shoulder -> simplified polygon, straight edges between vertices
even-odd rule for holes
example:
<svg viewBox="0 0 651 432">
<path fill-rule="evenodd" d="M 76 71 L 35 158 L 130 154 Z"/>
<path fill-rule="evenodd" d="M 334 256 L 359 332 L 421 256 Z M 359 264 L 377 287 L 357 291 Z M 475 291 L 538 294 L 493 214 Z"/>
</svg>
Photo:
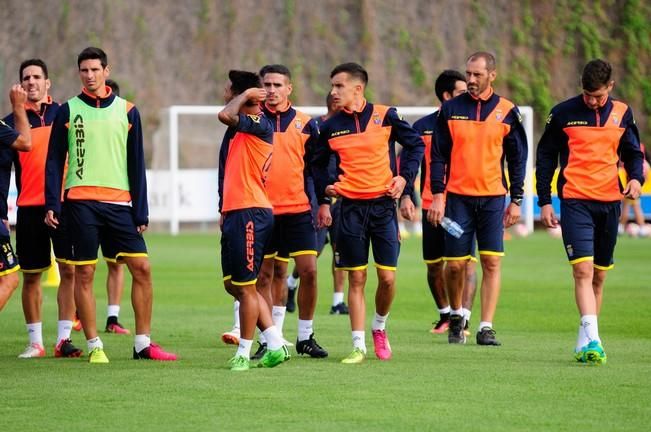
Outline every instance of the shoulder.
<svg viewBox="0 0 651 432">
<path fill-rule="evenodd" d="M 435 126 L 436 119 L 438 111 L 432 113 L 417 120 L 413 125 L 414 129 L 421 133 L 429 131 L 431 132 Z"/>
</svg>

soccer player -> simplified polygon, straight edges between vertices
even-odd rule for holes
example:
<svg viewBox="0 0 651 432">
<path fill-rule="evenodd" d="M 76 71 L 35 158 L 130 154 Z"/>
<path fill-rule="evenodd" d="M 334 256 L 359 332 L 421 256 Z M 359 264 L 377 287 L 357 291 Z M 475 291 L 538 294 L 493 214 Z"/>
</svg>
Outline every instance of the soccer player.
<svg viewBox="0 0 651 432">
<path fill-rule="evenodd" d="M 224 91 L 225 107 L 218 115 L 220 121 L 228 126 L 220 151 L 219 188 L 219 210 L 222 215 L 221 258 L 225 289 L 239 302 L 239 319 L 241 326 L 238 349 L 234 357 L 229 360 L 230 370 L 243 371 L 250 369 L 250 352 L 256 324 L 265 338 L 268 348 L 258 364 L 263 367 L 273 367 L 289 359 L 290 355 L 279 331 L 273 324 L 268 304 L 256 288 L 256 282 L 262 261 L 265 244 L 270 241 L 273 230 L 273 217 L 272 206 L 265 189 L 265 183 L 272 156 L 274 133 L 272 122 L 261 112 L 259 104 L 264 101 L 267 94 L 263 87 L 257 74 L 244 71 L 230 70 L 229 81 Z"/>
<path fill-rule="evenodd" d="M 600 364 L 607 360 L 598 331 L 598 318 L 602 302 L 606 272 L 614 267 L 613 255 L 616 242 L 621 198 L 638 199 L 643 181 L 643 154 L 640 148 L 639 134 L 631 108 L 624 103 L 609 97 L 614 85 L 611 65 L 606 61 L 598 59 L 587 62 L 582 73 L 582 93 L 555 106 L 548 117 L 546 127 L 538 145 L 536 171 L 538 204 L 541 208 L 541 220 L 546 227 L 556 227 L 559 223 L 551 204 L 551 181 L 560 158 L 560 173 L 558 177 L 558 194 L 561 201 L 561 225 L 565 250 L 573 272 L 576 302 L 580 317 L 575 357 L 578 362 Z M 629 180 L 625 187 L 621 185 L 618 175 L 618 160 L 623 162 Z"/>
<path fill-rule="evenodd" d="M 17 272 L 20 268 L 12 247 L 10 241 L 9 225 L 7 217 L 7 202 L 13 154 L 9 149 L 29 152 L 32 148 L 32 143 L 29 123 L 25 107 L 27 100 L 27 93 L 20 84 L 14 84 L 10 91 L 10 99 L 14 118 L 15 128 L 9 126 L 4 121 L 0 120 L 0 214 L 2 218 L 0 225 L 0 306 L 1 311 L 18 285 L 19 279 Z"/>
<path fill-rule="evenodd" d="M 459 240 L 446 232 L 445 239 L 446 282 L 451 308 L 448 343 L 466 343 L 462 310 L 462 299 L 467 265 L 472 253 L 473 236 L 476 236 L 483 273 L 481 288 L 481 319 L 476 337 L 477 345 L 500 345 L 493 328 L 493 320 L 499 296 L 501 258 L 504 254 L 503 239 L 504 226 L 509 227 L 519 221 L 527 154 L 527 142 L 518 109 L 513 103 L 493 92 L 492 84 L 497 75 L 495 57 L 488 52 L 476 52 L 469 57 L 466 64 L 466 76 L 468 92 L 444 103 L 437 114 L 436 139 L 432 146 L 431 175 L 432 203 L 428 213 L 428 220 L 436 226 L 440 224 L 444 215 L 458 223 L 464 231 Z M 504 158 L 508 161 L 511 200 L 505 210 L 506 181 L 503 163 Z"/>
<path fill-rule="evenodd" d="M 432 201 L 429 170 L 432 141 L 436 124 L 436 111 L 416 121 L 413 126 L 425 143 L 425 151 L 421 166 L 421 182 L 420 187 L 422 203 L 422 243 L 423 255 L 427 268 L 427 280 L 429 288 L 439 312 L 440 317 L 431 330 L 431 333 L 440 334 L 447 332 L 450 318 L 450 307 L 444 281 L 444 231 L 442 227 L 435 227 L 427 221 L 426 215 Z M 440 102 L 443 103 L 468 91 L 464 75 L 454 70 L 445 70 L 437 78 L 435 82 L 435 92 Z M 476 289 L 476 259 L 472 256 L 466 268 L 466 280 L 464 291 L 463 313 L 467 324 L 469 320 Z M 408 184 L 403 192 L 400 203 L 400 211 L 403 217 L 408 220 L 414 219 L 416 209 L 412 195 L 414 191 L 413 184 Z"/>
<path fill-rule="evenodd" d="M 51 84 L 46 63 L 40 59 L 30 59 L 22 62 L 19 68 L 19 75 L 23 89 L 27 92 L 26 112 L 31 129 L 32 150 L 28 152 L 14 152 L 13 158 L 16 169 L 18 194 L 17 199 L 16 251 L 19 258 L 23 275 L 22 304 L 29 339 L 29 343 L 25 349 L 18 357 L 23 359 L 42 357 L 46 355 L 43 342 L 41 309 L 42 301 L 41 274 L 51 266 L 51 240 L 53 246 L 60 276 L 60 281 L 57 293 L 58 314 L 57 333 L 57 342 L 54 349 L 55 357 L 79 357 L 83 353 L 71 343 L 71 330 L 75 311 L 74 294 L 74 268 L 66 262 L 69 255 L 69 244 L 65 235 L 61 231 L 51 230 L 42 222 L 45 213 L 44 174 L 51 128 L 60 105 L 48 95 Z M 14 115 L 11 114 L 4 119 L 10 126 L 14 124 Z"/>
<path fill-rule="evenodd" d="M 106 53 L 99 48 L 89 47 L 80 52 L 77 60 L 79 75 L 83 87 L 81 93 L 61 106 L 53 123 L 46 165 L 46 225 L 61 230 L 59 217 L 62 211 L 71 248 L 69 262 L 75 266 L 75 301 L 87 341 L 90 363 L 109 363 L 97 331 L 93 284 L 98 248 L 101 244 L 104 249 L 116 251 L 115 256 L 125 262 L 132 276 L 132 301 L 136 324 L 133 358 L 169 361 L 177 360 L 177 355 L 165 351 L 150 339 L 153 292 L 151 270 L 143 234 L 148 225 L 148 209 L 144 154 L 140 116 L 135 105 L 113 94 L 105 82 L 110 72 Z M 60 202 L 62 182 L 65 190 L 63 207 Z M 64 168 L 69 155 L 67 173 L 63 182 Z"/>
<path fill-rule="evenodd" d="M 273 207 L 274 221 L 272 240 L 265 251 L 262 272 L 273 274 L 271 278 L 257 284 L 264 298 L 272 298 L 272 318 L 281 335 L 286 311 L 287 291 L 286 279 L 289 259 L 293 257 L 299 276 L 298 308 L 299 313 L 296 349 L 298 354 L 306 354 L 314 358 L 325 358 L 328 354 L 313 337 L 313 321 L 317 298 L 317 284 L 316 261 L 317 252 L 315 223 L 312 216 L 309 197 L 306 192 L 306 171 L 319 135 L 318 126 L 309 116 L 294 109 L 289 99 L 292 91 L 291 74 L 286 66 L 277 64 L 263 66 L 259 73 L 267 95 L 263 108 L 264 113 L 274 127 L 274 156 L 267 177 L 265 186 L 270 201 Z"/>
<path fill-rule="evenodd" d="M 423 141 L 415 130 L 397 115 L 395 108 L 370 103 L 363 97 L 368 81 L 368 72 L 357 63 L 343 63 L 334 68 L 330 75 L 334 103 L 342 109 L 321 126 L 321 133 L 313 162 L 315 185 L 320 205 L 318 227 L 331 225 L 330 201 L 331 197 L 339 197 L 341 201 L 337 236 L 336 267 L 349 271 L 349 301 L 353 351 L 342 362 L 347 364 L 362 363 L 366 356 L 365 331 L 365 288 L 367 273 L 369 245 L 372 245 L 378 277 L 372 332 L 376 356 L 381 360 L 390 360 L 392 353 L 385 327 L 395 293 L 395 274 L 400 245 L 398 235 L 396 203 L 407 183 L 413 182 L 424 150 Z M 339 180 L 329 185 L 328 166 L 331 153 L 337 154 Z M 399 175 L 396 162 L 395 140 L 403 146 Z"/>
</svg>

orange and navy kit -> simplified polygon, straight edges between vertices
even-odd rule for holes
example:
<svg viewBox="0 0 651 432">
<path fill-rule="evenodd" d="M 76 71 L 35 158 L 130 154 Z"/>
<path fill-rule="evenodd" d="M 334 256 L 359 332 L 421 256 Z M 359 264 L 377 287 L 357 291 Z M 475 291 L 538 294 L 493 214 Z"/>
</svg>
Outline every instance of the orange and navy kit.
<svg viewBox="0 0 651 432">
<path fill-rule="evenodd" d="M 107 259 L 115 260 L 123 256 L 147 256 L 146 243 L 136 227 L 149 224 L 145 160 L 141 121 L 139 111 L 133 104 L 118 97 L 106 85 L 106 96 L 100 97 L 83 90 L 78 96 L 61 105 L 53 122 L 45 168 L 45 211 L 52 210 L 56 216 L 65 218 L 67 239 L 71 244 L 69 262 L 75 266 L 96 263 L 100 244 Z M 86 153 L 92 146 L 100 144 L 84 138 L 74 121 L 80 118 L 71 119 L 71 107 L 73 103 L 83 104 L 84 109 L 95 113 L 96 119 L 85 118 L 86 135 L 91 136 L 94 130 L 110 131 L 111 138 L 119 136 L 119 145 L 126 149 L 126 175 L 128 186 L 124 189 L 85 184 L 65 186 L 63 205 L 61 198 L 62 185 L 70 176 L 64 179 L 68 159 L 76 158 L 76 162 L 89 173 L 101 171 L 106 168 L 102 166 L 89 166 Z M 121 113 L 121 119 L 126 122 L 126 144 L 117 126 L 119 121 L 111 117 L 102 120 L 104 114 L 123 105 L 127 113 Z M 78 130 L 74 144 L 77 151 L 70 152 L 70 130 Z"/>
<path fill-rule="evenodd" d="M 12 157 L 13 151 L 10 147 L 20 135 L 14 128 L 10 126 L 4 121 L 0 119 L 0 177 L 2 180 L 0 192 L 0 198 L 2 201 L 2 220 L 7 220 L 7 200 L 11 170 Z M 20 269 L 18 262 L 14 254 L 10 241 L 10 234 L 3 222 L 0 227 L 0 277 L 15 272 Z"/>
<path fill-rule="evenodd" d="M 3 150 L 2 159 L 12 157 L 16 173 L 17 199 L 16 250 L 21 262 L 21 271 L 28 273 L 40 273 L 51 266 L 51 241 L 57 261 L 65 261 L 69 254 L 69 244 L 64 233 L 65 229 L 53 230 L 46 226 L 44 222 L 45 210 L 45 167 L 52 125 L 60 106 L 49 97 L 42 103 L 39 110 L 34 104 L 28 103 L 25 106 L 29 123 L 32 143 L 32 151 L 24 152 Z M 14 126 L 14 117 L 12 113 L 4 119 L 9 125 Z M 2 218 L 6 220 L 6 199 L 3 200 Z M 8 176 L 9 172 L 3 174 L 2 184 L 9 181 Z M 60 223 L 66 223 L 61 218 Z"/>
<path fill-rule="evenodd" d="M 591 260 L 598 269 L 610 269 L 613 265 L 613 254 L 616 241 L 623 187 L 618 176 L 618 164 L 622 162 L 629 179 L 636 179 L 643 185 L 643 164 L 644 156 L 641 150 L 638 130 L 631 109 L 625 104 L 609 97 L 604 104 L 596 110 L 588 107 L 580 95 L 556 105 L 551 111 L 543 134 L 538 145 L 536 168 L 538 203 L 541 207 L 551 203 L 551 183 L 555 170 L 560 160 L 560 171 L 557 184 L 559 197 L 561 201 L 561 226 L 567 255 L 571 264 Z"/>
<path fill-rule="evenodd" d="M 317 255 L 316 230 L 312 214 L 307 184 L 309 163 L 319 135 L 317 123 L 307 115 L 296 110 L 290 105 L 283 111 L 275 111 L 266 106 L 262 110 L 274 126 L 274 156 L 266 181 L 266 190 L 273 207 L 274 227 L 272 239 L 265 251 L 265 258 L 275 257 L 276 260 L 288 261 L 290 257 L 302 255 Z"/>
<path fill-rule="evenodd" d="M 269 119 L 262 113 L 256 115 L 239 114 L 238 124 L 227 129 L 220 148 L 218 185 L 219 195 L 219 210 L 222 215 L 221 260 L 224 279 L 236 285 L 248 285 L 256 282 L 263 257 L 264 248 L 271 238 L 273 227 L 273 219 L 272 206 L 265 189 L 265 183 L 271 162 L 273 146 L 273 127 Z"/>
<path fill-rule="evenodd" d="M 319 203 L 330 203 L 324 192 L 331 179 L 328 170 L 330 155 L 334 152 L 337 162 L 337 179 L 333 186 L 342 200 L 337 222 L 335 265 L 339 268 L 358 270 L 367 267 L 369 245 L 372 244 L 375 263 L 378 268 L 395 270 L 399 253 L 396 202 L 386 192 L 394 177 L 398 175 L 395 142 L 399 142 L 403 147 L 400 160 L 400 174 L 408 184 L 414 181 L 424 150 L 424 145 L 420 136 L 409 124 L 399 117 L 395 108 L 365 102 L 360 112 L 341 110 L 321 126 L 321 132 L 313 161 L 313 168 L 316 191 Z"/>
<path fill-rule="evenodd" d="M 503 216 L 505 195 L 509 190 L 512 201 L 520 202 L 522 198 L 527 156 L 527 142 L 519 111 L 513 103 L 491 91 L 484 99 L 474 97 L 468 92 L 444 103 L 438 113 L 436 132 L 436 145 L 432 145 L 430 170 L 432 194 L 447 192 L 445 210 L 446 216 L 458 223 L 465 231 L 459 240 L 446 233 L 445 259 L 470 259 L 473 239 L 476 233 L 480 254 L 503 255 Z M 504 170 L 505 159 L 509 169 L 509 187 Z"/>
</svg>

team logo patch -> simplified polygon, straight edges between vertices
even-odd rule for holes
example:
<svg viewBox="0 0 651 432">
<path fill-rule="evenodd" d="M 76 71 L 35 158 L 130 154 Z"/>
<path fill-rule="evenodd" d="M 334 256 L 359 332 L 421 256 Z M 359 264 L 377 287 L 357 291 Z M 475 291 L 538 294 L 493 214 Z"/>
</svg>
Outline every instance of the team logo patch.
<svg viewBox="0 0 651 432">
<path fill-rule="evenodd" d="M 552 119 L 553 115 L 554 114 L 550 113 L 547 118 L 546 123 L 546 124 L 550 124 Z"/>
<path fill-rule="evenodd" d="M 373 123 L 377 125 L 380 125 L 382 120 L 381 119 L 379 113 L 375 112 L 374 111 L 373 118 Z"/>
<path fill-rule="evenodd" d="M 503 114 L 501 110 L 496 110 L 496 112 L 495 116 L 496 120 L 501 121 L 503 118 Z"/>
<path fill-rule="evenodd" d="M 617 125 L 618 123 L 619 125 L 619 120 L 617 115 L 615 113 L 613 116 L 612 122 L 613 120 L 613 124 Z"/>
<path fill-rule="evenodd" d="M 260 116 L 258 115 L 254 115 L 248 114 L 250 115 L 247 115 L 250 119 L 256 123 L 260 124 Z"/>
<path fill-rule="evenodd" d="M 573 248 L 571 244 L 567 244 L 569 245 L 566 245 L 566 250 L 569 257 L 572 257 L 574 254 Z"/>
<path fill-rule="evenodd" d="M 302 123 L 300 119 L 298 119 L 295 121 L 295 125 L 296 129 L 302 129 Z"/>
</svg>

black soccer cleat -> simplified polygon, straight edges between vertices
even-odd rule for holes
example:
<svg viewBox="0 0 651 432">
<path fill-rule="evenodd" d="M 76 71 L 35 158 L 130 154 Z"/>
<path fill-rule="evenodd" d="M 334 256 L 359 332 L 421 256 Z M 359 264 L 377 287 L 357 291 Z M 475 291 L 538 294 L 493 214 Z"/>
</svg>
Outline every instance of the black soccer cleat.
<svg viewBox="0 0 651 432">
<path fill-rule="evenodd" d="M 463 329 L 464 325 L 464 321 L 463 316 L 459 315 L 450 315 L 450 321 L 448 331 L 448 342 L 451 344 L 466 344 L 466 337 Z"/>
<path fill-rule="evenodd" d="M 314 334 L 311 334 L 309 339 L 301 341 L 297 341 L 296 345 L 296 349 L 297 353 L 302 355 L 306 354 L 313 358 L 325 358 L 328 356 L 328 352 L 319 345 L 314 338 Z"/>
<path fill-rule="evenodd" d="M 259 360 L 263 357 L 267 350 L 267 345 L 266 343 L 260 344 L 262 343 L 258 342 L 258 348 L 256 352 L 251 356 L 251 360 Z"/>
<path fill-rule="evenodd" d="M 496 338 L 496 334 L 495 330 L 489 327 L 483 327 L 476 335 L 476 339 L 477 345 L 494 346 L 499 346 L 502 344 Z"/>
<path fill-rule="evenodd" d="M 332 306 L 329 313 L 332 315 L 347 315 L 349 314 L 349 310 L 347 306 L 344 302 L 342 302 L 334 306 Z"/>
</svg>

